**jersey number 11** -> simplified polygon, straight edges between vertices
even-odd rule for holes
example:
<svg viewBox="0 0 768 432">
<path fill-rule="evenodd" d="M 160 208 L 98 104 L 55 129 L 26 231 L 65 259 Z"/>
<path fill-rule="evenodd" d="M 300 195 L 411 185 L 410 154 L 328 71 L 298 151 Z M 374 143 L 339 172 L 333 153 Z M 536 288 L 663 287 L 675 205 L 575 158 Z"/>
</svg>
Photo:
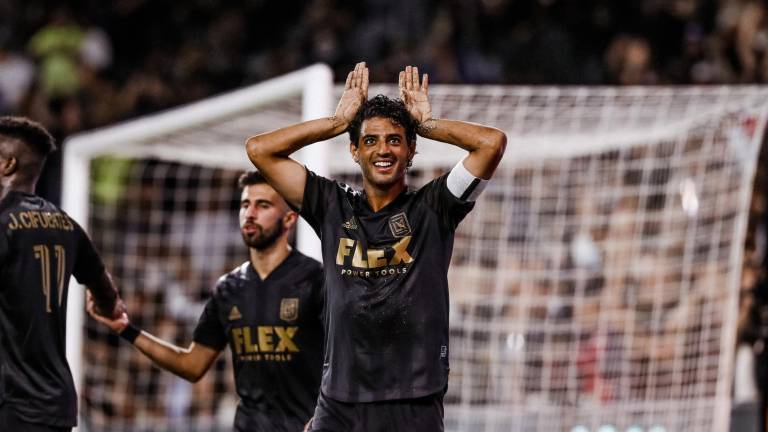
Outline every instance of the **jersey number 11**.
<svg viewBox="0 0 768 432">
<path fill-rule="evenodd" d="M 49 245 L 34 245 L 33 248 L 35 258 L 40 261 L 41 267 L 41 274 L 42 290 L 46 300 L 46 312 L 52 312 L 51 305 L 51 257 Z M 58 245 L 53 246 L 56 263 L 56 286 L 58 294 L 58 306 L 61 306 L 64 281 L 64 277 L 66 265 L 65 259 L 65 250 L 63 246 Z"/>
</svg>

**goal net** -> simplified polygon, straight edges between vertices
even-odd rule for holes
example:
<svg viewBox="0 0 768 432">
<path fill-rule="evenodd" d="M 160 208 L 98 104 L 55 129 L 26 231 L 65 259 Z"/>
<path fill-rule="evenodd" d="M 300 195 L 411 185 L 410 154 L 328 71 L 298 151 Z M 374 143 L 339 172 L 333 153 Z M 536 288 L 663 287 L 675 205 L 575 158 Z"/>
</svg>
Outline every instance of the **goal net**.
<svg viewBox="0 0 768 432">
<path fill-rule="evenodd" d="M 457 232 L 451 269 L 451 378 L 444 402 L 447 431 L 671 432 L 689 430 L 727 431 L 739 278 L 747 212 L 758 147 L 762 142 L 768 104 L 768 90 L 761 87 L 650 88 L 577 88 L 432 85 L 430 90 L 434 116 L 474 121 L 499 127 L 509 135 L 508 150 L 497 174 Z M 81 178 L 87 196 L 66 202 L 68 210 L 82 206 L 81 215 L 121 287 L 133 318 L 144 328 L 175 344 L 188 345 L 200 310 L 217 277 L 247 258 L 237 230 L 237 174 L 248 167 L 242 144 L 247 136 L 302 119 L 301 90 L 222 116 L 207 101 L 198 104 L 207 115 L 176 129 L 157 122 L 139 140 L 115 138 L 115 145 L 100 147 L 95 139 L 64 174 Z M 161 370 L 89 320 L 81 326 L 81 423 L 92 431 L 229 430 L 236 402 L 227 353 L 200 383 L 192 385 Z M 451 167 L 464 155 L 461 150 L 420 138 L 409 183 L 418 187 Z M 326 160 L 331 177 L 359 185 L 359 169 L 348 155 L 345 135 L 308 160 L 309 167 Z M 394 86 L 371 86 L 369 93 L 397 96 Z"/>
</svg>

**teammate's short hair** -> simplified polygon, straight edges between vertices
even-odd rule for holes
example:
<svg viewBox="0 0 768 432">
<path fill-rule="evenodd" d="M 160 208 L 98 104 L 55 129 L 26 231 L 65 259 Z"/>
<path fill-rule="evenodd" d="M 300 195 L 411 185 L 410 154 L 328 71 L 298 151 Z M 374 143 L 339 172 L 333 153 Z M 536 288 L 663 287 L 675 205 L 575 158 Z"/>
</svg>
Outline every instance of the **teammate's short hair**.
<svg viewBox="0 0 768 432">
<path fill-rule="evenodd" d="M 375 117 L 389 118 L 392 122 L 401 126 L 405 129 L 406 138 L 409 144 L 415 143 L 416 137 L 416 122 L 406 108 L 402 100 L 389 98 L 383 95 L 378 95 L 367 101 L 361 106 L 353 120 L 349 123 L 348 132 L 351 142 L 357 147 L 359 142 L 361 127 L 364 120 Z"/>
<path fill-rule="evenodd" d="M 43 160 L 50 154 L 56 150 L 56 146 L 55 141 L 48 131 L 40 124 L 25 117 L 3 116 L 0 119 L 0 136 L 4 136 L 10 138 L 19 140 L 26 144 L 34 154 L 38 156 Z"/>
<path fill-rule="evenodd" d="M 243 189 L 247 186 L 259 184 L 269 184 L 265 178 L 258 170 L 254 170 L 244 172 L 238 179 L 238 184 L 239 188 Z"/>
</svg>

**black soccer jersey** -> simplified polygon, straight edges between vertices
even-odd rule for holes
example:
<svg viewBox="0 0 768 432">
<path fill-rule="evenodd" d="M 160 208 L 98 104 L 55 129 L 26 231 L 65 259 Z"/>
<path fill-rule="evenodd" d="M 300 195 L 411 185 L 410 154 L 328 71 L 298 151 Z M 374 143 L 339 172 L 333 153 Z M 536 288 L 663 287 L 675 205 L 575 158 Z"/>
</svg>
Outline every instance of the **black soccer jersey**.
<svg viewBox="0 0 768 432">
<path fill-rule="evenodd" d="M 22 420 L 62 427 L 75 426 L 77 400 L 71 374 L 65 356 L 65 330 L 68 284 L 71 274 L 81 283 L 87 285 L 103 275 L 104 267 L 90 240 L 78 224 L 52 204 L 37 196 L 19 192 L 10 192 L 0 203 L 0 404 L 9 403 Z"/>
<path fill-rule="evenodd" d="M 220 350 L 229 345 L 233 358 L 236 390 L 240 398 L 235 424 L 237 431 L 299 431 L 312 416 L 319 391 L 322 367 L 323 333 L 323 284 L 322 267 L 318 262 L 295 250 L 262 281 L 250 263 L 245 263 L 220 279 L 213 296 L 207 303 L 194 334 L 194 342 Z"/>
<path fill-rule="evenodd" d="M 322 383 L 323 394 L 343 402 L 363 402 L 420 397 L 442 391 L 448 383 L 448 292 L 447 273 L 452 253 L 455 228 L 473 207 L 473 203 L 462 201 L 452 195 L 446 185 L 446 175 L 435 179 L 417 191 L 404 191 L 392 202 L 377 212 L 372 211 L 364 194 L 308 171 L 301 213 L 321 238 L 325 275 L 327 319 L 326 349 Z"/>
</svg>

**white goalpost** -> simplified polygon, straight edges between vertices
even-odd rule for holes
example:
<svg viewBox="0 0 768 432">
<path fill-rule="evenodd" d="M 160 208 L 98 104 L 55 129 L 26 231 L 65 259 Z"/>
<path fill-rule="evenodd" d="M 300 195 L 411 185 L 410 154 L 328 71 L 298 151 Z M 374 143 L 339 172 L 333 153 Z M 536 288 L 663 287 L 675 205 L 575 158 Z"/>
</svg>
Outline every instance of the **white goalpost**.
<svg viewBox="0 0 768 432">
<path fill-rule="evenodd" d="M 98 209 L 91 199 L 105 194 L 94 190 L 91 184 L 94 160 L 107 157 L 106 170 L 116 169 L 105 182 L 120 181 L 122 161 L 138 159 L 176 162 L 198 166 L 210 167 L 208 175 L 217 175 L 216 168 L 227 171 L 230 182 L 219 197 L 207 196 L 210 200 L 232 201 L 239 198 L 231 195 L 236 186 L 232 182 L 239 172 L 253 168 L 244 152 L 244 142 L 248 136 L 300 121 L 331 115 L 333 107 L 333 77 L 329 66 L 318 64 L 313 66 L 249 87 L 176 109 L 104 129 L 77 135 L 66 141 L 63 163 L 62 207 L 88 230 L 93 231 L 91 225 L 94 210 Z M 83 289 L 73 285 L 69 291 L 69 317 L 67 336 L 67 355 L 79 395 L 82 394 L 84 380 L 84 345 L 83 341 L 85 320 Z M 319 259 L 321 254 L 318 240 L 309 226 L 302 219 L 297 230 L 297 247 L 305 253 Z M 328 174 L 325 145 L 321 144 L 302 150 L 297 158 L 318 172 Z M 110 237 L 101 237 L 108 246 L 120 241 L 112 232 Z M 116 264 L 116 257 L 107 255 L 105 258 L 110 269 Z M 127 295 L 125 287 L 121 286 L 121 291 Z M 102 425 L 109 431 L 113 426 Z M 227 132 L 214 131 L 217 127 Z M 124 278 L 116 277 L 120 283 Z M 113 196 L 106 199 L 120 199 Z"/>
<path fill-rule="evenodd" d="M 445 400 L 446 431 L 668 432 L 694 430 L 727 431 L 740 273 L 748 207 L 758 150 L 763 141 L 768 112 L 768 88 L 756 86 L 708 87 L 532 87 L 431 85 L 430 90 L 434 116 L 480 122 L 505 130 L 510 141 L 501 167 L 457 233 L 449 276 L 451 293 L 451 376 Z M 250 166 L 242 144 L 249 135 L 306 119 L 329 115 L 340 93 L 326 67 L 317 66 L 228 95 L 74 138 L 66 144 L 64 208 L 86 226 L 118 281 L 132 315 L 142 326 L 168 340 L 188 344 L 202 304 L 218 276 L 247 258 L 237 231 L 237 174 Z M 70 290 L 69 360 L 80 386 L 82 425 L 90 431 L 228 430 L 233 419 L 234 393 L 228 352 L 199 384 L 192 385 L 159 370 L 103 329 L 82 319 L 82 289 Z M 312 169 L 353 185 L 360 183 L 359 167 L 350 158 L 345 134 L 311 150 L 303 159 Z M 419 139 L 409 184 L 417 187 L 452 167 L 464 154 L 459 148 Z M 314 233 L 299 232 L 299 248 L 317 252 Z M 372 85 L 368 93 L 397 96 L 396 85 Z"/>
</svg>

